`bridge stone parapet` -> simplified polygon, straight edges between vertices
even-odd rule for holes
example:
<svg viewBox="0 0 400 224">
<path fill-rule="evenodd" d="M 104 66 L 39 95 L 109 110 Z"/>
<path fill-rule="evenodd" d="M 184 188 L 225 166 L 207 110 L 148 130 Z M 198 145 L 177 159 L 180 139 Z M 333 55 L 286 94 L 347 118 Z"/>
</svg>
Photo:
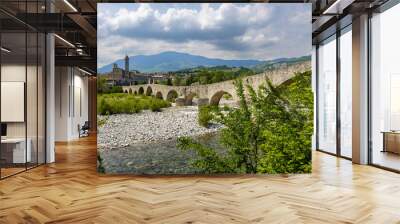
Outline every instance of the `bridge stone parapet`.
<svg viewBox="0 0 400 224">
<path fill-rule="evenodd" d="M 156 84 L 148 84 L 125 86 L 122 87 L 125 93 L 150 95 L 167 100 L 171 100 L 179 97 L 185 100 L 184 105 L 191 105 L 194 97 L 201 98 L 204 103 L 204 99 L 208 99 L 210 104 L 218 105 L 221 98 L 225 93 L 229 93 L 236 102 L 238 99 L 234 83 L 234 79 L 222 82 L 204 85 L 182 86 L 172 86 Z M 266 72 L 251 76 L 243 77 L 242 80 L 245 85 L 249 85 L 256 89 L 261 85 L 265 83 L 267 77 L 271 80 L 274 85 L 279 85 L 292 78 L 299 72 L 303 72 L 311 70 L 311 62 L 306 62 L 296 63 L 275 69 L 266 71 Z"/>
</svg>

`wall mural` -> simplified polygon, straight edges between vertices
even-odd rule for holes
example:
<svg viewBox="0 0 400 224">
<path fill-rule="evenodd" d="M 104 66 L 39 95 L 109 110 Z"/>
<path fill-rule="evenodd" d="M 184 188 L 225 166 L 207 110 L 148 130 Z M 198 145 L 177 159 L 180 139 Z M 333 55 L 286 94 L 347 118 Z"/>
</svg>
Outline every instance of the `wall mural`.
<svg viewBox="0 0 400 224">
<path fill-rule="evenodd" d="M 251 174 L 311 173 L 311 142 L 313 131 L 313 94 L 311 88 L 311 4 L 223 3 L 208 4 L 100 3 L 98 7 L 98 108 L 98 172 L 110 174 Z"/>
</svg>

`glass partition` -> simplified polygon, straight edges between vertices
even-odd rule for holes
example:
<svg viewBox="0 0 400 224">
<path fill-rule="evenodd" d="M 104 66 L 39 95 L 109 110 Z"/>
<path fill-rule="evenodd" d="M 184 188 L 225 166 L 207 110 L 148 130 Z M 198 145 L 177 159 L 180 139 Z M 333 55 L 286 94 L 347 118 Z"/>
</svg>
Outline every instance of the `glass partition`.
<svg viewBox="0 0 400 224">
<path fill-rule="evenodd" d="M 27 54 L 26 41 L 26 32 L 16 32 L 4 33 L 1 34 L 1 45 L 2 49 L 1 64 L 1 104 L 0 108 L 1 112 L 1 127 L 2 131 L 1 138 L 1 162 L 2 160 L 1 172 L 2 178 L 26 170 L 26 162 L 30 162 L 31 152 L 26 150 L 29 145 L 26 140 L 27 127 L 26 124 L 26 81 L 27 70 L 26 63 Z"/>
<path fill-rule="evenodd" d="M 352 38 L 351 25 L 341 31 L 340 42 L 340 102 L 340 155 L 349 158 L 353 157 L 352 156 Z"/>
<path fill-rule="evenodd" d="M 318 149 L 324 151 L 331 153 L 336 153 L 336 83 L 336 36 L 334 35 L 319 45 L 318 52 Z"/>
<path fill-rule="evenodd" d="M 380 14 L 374 15 L 371 19 L 372 48 L 371 51 L 372 64 L 371 83 L 371 112 L 370 116 L 371 122 L 371 131 L 370 129 L 372 143 L 371 158 L 371 162 L 376 165 L 396 170 L 400 170 L 400 80 L 400 65 L 399 61 L 400 43 L 400 32 L 398 32 L 398 21 L 400 21 L 400 4 L 399 4 Z"/>
<path fill-rule="evenodd" d="M 4 178 L 11 175 L 21 172 L 45 162 L 45 71 L 44 67 L 46 54 L 45 49 L 46 40 L 45 35 L 24 23 L 14 18 L 11 14 L 7 14 L 0 12 L 0 45 L 1 49 L 0 66 L 0 88 L 1 92 L 0 103 L 1 136 L 0 153 L 0 178 Z M 11 2 L 1 1 L 0 7 L 7 7 L 7 9 L 14 9 L 16 13 L 33 13 L 37 13 L 43 11 L 43 1 L 25 2 L 27 1 Z"/>
<path fill-rule="evenodd" d="M 37 165 L 38 152 L 37 154 L 38 145 L 38 141 L 37 137 L 38 131 L 38 94 L 38 65 L 38 47 L 37 49 L 38 41 L 38 37 L 37 33 L 33 32 L 27 32 L 27 51 L 28 55 L 27 60 L 27 75 L 26 100 L 27 108 L 26 106 L 27 116 L 27 149 L 29 153 L 30 158 L 27 164 L 28 169 Z"/>
<path fill-rule="evenodd" d="M 37 116 L 38 114 L 37 121 L 37 127 L 38 131 L 37 136 L 37 162 L 39 165 L 45 163 L 46 156 L 45 146 L 46 148 L 45 141 L 45 128 L 46 120 L 45 122 L 46 117 L 45 108 L 46 91 L 45 90 L 46 86 L 45 81 L 46 81 L 45 76 L 46 55 L 45 48 L 46 43 L 45 34 L 41 33 L 38 33 L 38 56 L 37 73 L 38 71 L 37 78 Z"/>
</svg>

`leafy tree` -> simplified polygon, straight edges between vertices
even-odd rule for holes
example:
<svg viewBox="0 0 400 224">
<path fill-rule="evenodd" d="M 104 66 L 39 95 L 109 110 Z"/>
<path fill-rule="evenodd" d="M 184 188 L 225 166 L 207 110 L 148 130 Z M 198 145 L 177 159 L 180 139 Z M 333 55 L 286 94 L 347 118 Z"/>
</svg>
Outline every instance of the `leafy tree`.
<svg viewBox="0 0 400 224">
<path fill-rule="evenodd" d="M 108 87 L 106 82 L 106 78 L 104 77 L 98 76 L 97 83 L 97 89 L 98 93 L 105 93 Z"/>
<path fill-rule="evenodd" d="M 236 81 L 236 90 L 240 100 L 239 108 L 229 108 L 227 112 L 218 111 L 214 112 L 214 120 L 224 125 L 220 133 L 220 143 L 228 150 L 225 155 L 218 154 L 216 150 L 186 137 L 178 139 L 178 147 L 184 150 L 194 150 L 199 158 L 193 161 L 193 165 L 208 172 L 225 173 L 305 173 L 311 171 L 311 143 L 313 115 L 313 98 L 311 90 L 311 72 L 304 72 L 296 75 L 291 81 L 279 86 L 274 86 L 268 78 L 265 86 L 261 86 L 257 92 L 247 85 L 249 100 L 245 98 L 244 87 L 241 81 Z"/>
<path fill-rule="evenodd" d="M 109 92 L 108 90 L 107 93 L 122 93 L 123 91 L 123 90 L 122 86 L 112 86 L 110 90 L 109 88 Z"/>
<path fill-rule="evenodd" d="M 262 111 L 261 115 L 267 119 L 263 132 L 263 136 L 265 140 L 261 147 L 264 154 L 260 161 L 260 165 L 257 170 L 262 173 L 304 173 L 311 172 L 311 140 L 313 129 L 313 95 L 311 89 L 311 72 L 306 72 L 296 76 L 288 83 L 278 87 L 274 87 L 269 81 L 268 84 L 269 94 L 258 94 L 258 98 L 253 94 L 252 98 L 255 102 L 255 107 Z"/>
<path fill-rule="evenodd" d="M 123 91 L 122 87 L 120 86 L 109 86 L 106 82 L 106 78 L 104 77 L 98 77 L 97 82 L 97 89 L 98 93 L 122 93 Z"/>
<path fill-rule="evenodd" d="M 182 80 L 181 76 L 177 75 L 176 75 L 173 80 L 172 82 L 174 86 L 179 86 L 181 84 L 181 80 Z"/>
<path fill-rule="evenodd" d="M 258 125 L 252 117 L 248 102 L 245 98 L 243 83 L 239 80 L 236 83 L 237 93 L 240 100 L 240 107 L 236 109 L 229 109 L 227 116 L 221 111 L 215 112 L 215 120 L 225 126 L 220 133 L 220 143 L 229 150 L 226 156 L 222 156 L 217 153 L 215 149 L 205 146 L 189 138 L 185 137 L 178 139 L 178 147 L 184 150 L 193 149 L 200 158 L 192 163 L 199 168 L 205 169 L 207 172 L 214 171 L 220 173 L 230 172 L 239 173 L 256 173 L 259 157 L 259 143 L 260 131 L 256 128 Z"/>
<path fill-rule="evenodd" d="M 168 78 L 167 81 L 166 85 L 172 86 L 173 84 L 171 78 Z"/>
</svg>

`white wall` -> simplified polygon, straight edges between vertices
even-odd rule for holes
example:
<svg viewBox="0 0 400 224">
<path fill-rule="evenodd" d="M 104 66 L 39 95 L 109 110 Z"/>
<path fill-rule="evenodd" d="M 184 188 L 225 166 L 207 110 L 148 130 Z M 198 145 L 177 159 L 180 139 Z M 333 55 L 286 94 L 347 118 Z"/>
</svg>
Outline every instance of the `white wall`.
<svg viewBox="0 0 400 224">
<path fill-rule="evenodd" d="M 67 141 L 79 138 L 78 125 L 83 125 L 88 119 L 88 78 L 84 76 L 78 69 L 70 67 L 56 67 L 55 98 L 55 141 Z"/>
</svg>

